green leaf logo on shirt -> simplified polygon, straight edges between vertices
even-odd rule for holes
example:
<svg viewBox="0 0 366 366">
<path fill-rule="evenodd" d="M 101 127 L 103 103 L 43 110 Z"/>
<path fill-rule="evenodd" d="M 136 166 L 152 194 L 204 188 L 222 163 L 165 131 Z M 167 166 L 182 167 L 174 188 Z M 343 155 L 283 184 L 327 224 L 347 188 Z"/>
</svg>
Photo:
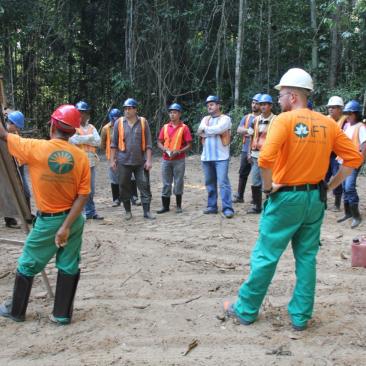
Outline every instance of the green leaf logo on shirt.
<svg viewBox="0 0 366 366">
<path fill-rule="evenodd" d="M 294 130 L 295 134 L 300 138 L 304 138 L 308 136 L 309 132 L 307 125 L 306 125 L 303 123 L 297 123 Z"/>
<path fill-rule="evenodd" d="M 69 152 L 65 151 L 55 151 L 49 156 L 48 161 L 48 165 L 52 172 L 56 173 L 57 174 L 64 174 L 69 172 L 73 169 L 74 165 L 74 161 L 73 157 Z"/>
</svg>

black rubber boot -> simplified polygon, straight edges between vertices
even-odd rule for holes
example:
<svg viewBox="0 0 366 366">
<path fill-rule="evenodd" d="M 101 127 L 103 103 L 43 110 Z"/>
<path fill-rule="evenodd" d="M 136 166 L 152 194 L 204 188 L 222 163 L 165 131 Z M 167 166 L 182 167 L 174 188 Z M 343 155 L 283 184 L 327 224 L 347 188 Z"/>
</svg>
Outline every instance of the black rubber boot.
<svg viewBox="0 0 366 366">
<path fill-rule="evenodd" d="M 181 213 L 183 212 L 182 207 L 182 195 L 176 195 L 176 213 Z"/>
<path fill-rule="evenodd" d="M 54 322 L 63 325 L 70 324 L 73 312 L 73 307 L 74 299 L 78 283 L 80 276 L 80 269 L 76 275 L 70 275 L 63 272 L 59 270 L 58 272 L 54 305 L 53 312 L 49 319 Z"/>
<path fill-rule="evenodd" d="M 350 208 L 353 220 L 352 221 L 351 227 L 352 229 L 358 227 L 361 222 L 362 221 L 358 206 L 358 204 L 354 205 L 351 205 Z"/>
<path fill-rule="evenodd" d="M 112 198 L 113 202 L 112 207 L 115 207 L 120 206 L 119 191 L 119 185 L 117 184 L 113 184 L 113 183 L 111 184 Z"/>
<path fill-rule="evenodd" d="M 131 219 L 132 218 L 131 207 L 131 202 L 129 201 L 124 201 L 123 204 L 125 211 L 125 217 L 124 217 L 127 221 Z"/>
<path fill-rule="evenodd" d="M 144 212 L 143 216 L 144 218 L 152 220 L 156 218 L 151 214 L 150 209 L 150 204 L 148 203 L 144 203 L 142 204 L 143 208 L 143 212 Z"/>
<path fill-rule="evenodd" d="M 244 201 L 244 192 L 247 179 L 244 179 L 239 177 L 238 188 L 236 195 L 235 193 L 234 196 L 233 203 L 243 203 Z"/>
<path fill-rule="evenodd" d="M 251 186 L 252 198 L 250 204 L 256 205 L 255 204 L 255 186 Z"/>
<path fill-rule="evenodd" d="M 161 197 L 162 201 L 162 208 L 155 212 L 158 214 L 161 214 L 170 211 L 170 197 L 165 197 L 163 196 Z"/>
<path fill-rule="evenodd" d="M 4 218 L 5 224 L 5 226 L 9 228 L 14 228 L 19 229 L 20 227 L 20 226 L 15 218 L 6 217 Z"/>
<path fill-rule="evenodd" d="M 0 316 L 11 318 L 13 321 L 21 322 L 25 320 L 25 314 L 27 309 L 29 298 L 31 292 L 33 281 L 33 277 L 23 275 L 17 271 L 16 274 L 15 280 L 12 300 L 5 301 L 4 303 L 0 305 Z"/>
<path fill-rule="evenodd" d="M 252 186 L 252 191 L 254 202 L 254 207 L 253 207 L 247 211 L 247 214 L 259 214 L 261 213 L 262 205 L 262 195 L 261 186 Z"/>
<path fill-rule="evenodd" d="M 339 223 L 345 221 L 350 218 L 352 217 L 352 215 L 349 203 L 348 202 L 344 202 L 344 216 L 336 221 Z"/>
<path fill-rule="evenodd" d="M 334 205 L 331 209 L 331 211 L 336 212 L 340 212 L 341 200 L 342 196 L 340 195 L 335 195 L 335 198 Z"/>
</svg>

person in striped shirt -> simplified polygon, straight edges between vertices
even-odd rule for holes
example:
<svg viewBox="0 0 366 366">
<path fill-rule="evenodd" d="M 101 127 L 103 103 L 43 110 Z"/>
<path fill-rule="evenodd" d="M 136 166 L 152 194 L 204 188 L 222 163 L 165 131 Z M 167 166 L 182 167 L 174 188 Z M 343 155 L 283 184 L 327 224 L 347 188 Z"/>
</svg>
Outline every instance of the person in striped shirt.
<svg viewBox="0 0 366 366">
<path fill-rule="evenodd" d="M 218 193 L 217 185 L 219 185 L 222 204 L 222 209 L 223 215 L 227 218 L 232 218 L 234 214 L 234 210 L 232 206 L 232 193 L 230 181 L 228 175 L 230 155 L 230 132 L 232 125 L 231 118 L 221 112 L 221 101 L 219 97 L 211 95 L 206 98 L 206 104 L 208 115 L 203 118 L 196 133 L 201 137 L 203 148 L 201 158 L 203 170 L 205 178 L 205 183 L 208 195 L 207 207 L 203 212 L 206 214 L 216 214 L 218 211 L 217 201 Z"/>
</svg>

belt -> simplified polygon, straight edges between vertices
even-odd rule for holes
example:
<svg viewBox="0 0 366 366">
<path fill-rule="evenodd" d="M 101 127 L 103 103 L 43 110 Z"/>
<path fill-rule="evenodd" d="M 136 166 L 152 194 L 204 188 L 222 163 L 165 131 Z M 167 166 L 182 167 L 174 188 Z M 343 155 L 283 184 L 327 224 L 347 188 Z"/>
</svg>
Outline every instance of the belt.
<svg viewBox="0 0 366 366">
<path fill-rule="evenodd" d="M 70 211 L 70 209 L 64 211 L 53 213 L 49 213 L 38 211 L 37 212 L 37 217 L 52 217 L 64 215 L 69 213 Z"/>
<path fill-rule="evenodd" d="M 278 189 L 279 192 L 298 191 L 306 191 L 315 190 L 319 189 L 319 184 L 305 184 L 303 185 L 285 186 Z"/>
</svg>

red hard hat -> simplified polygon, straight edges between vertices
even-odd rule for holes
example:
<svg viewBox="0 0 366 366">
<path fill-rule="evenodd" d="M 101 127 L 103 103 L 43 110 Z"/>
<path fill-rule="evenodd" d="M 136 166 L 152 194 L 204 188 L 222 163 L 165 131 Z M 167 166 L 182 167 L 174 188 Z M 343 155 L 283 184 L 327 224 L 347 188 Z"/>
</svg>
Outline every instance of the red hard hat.
<svg viewBox="0 0 366 366">
<path fill-rule="evenodd" d="M 81 119 L 81 115 L 80 113 L 74 105 L 67 104 L 59 106 L 56 110 L 55 110 L 51 116 L 51 118 L 61 122 L 65 124 L 74 128 L 79 128 L 80 126 Z"/>
</svg>

